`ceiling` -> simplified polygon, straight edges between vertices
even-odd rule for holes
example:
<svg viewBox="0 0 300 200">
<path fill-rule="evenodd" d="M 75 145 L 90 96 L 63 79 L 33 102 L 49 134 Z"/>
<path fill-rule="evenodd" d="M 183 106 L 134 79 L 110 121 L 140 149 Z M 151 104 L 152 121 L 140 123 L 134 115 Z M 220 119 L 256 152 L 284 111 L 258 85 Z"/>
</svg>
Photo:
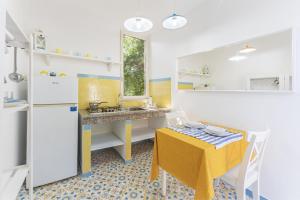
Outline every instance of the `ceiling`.
<svg viewBox="0 0 300 200">
<path fill-rule="evenodd" d="M 112 24 L 118 29 L 123 28 L 123 23 L 127 18 L 132 17 L 137 15 L 141 15 L 148 18 L 153 21 L 154 25 L 153 30 L 149 33 L 152 33 L 163 29 L 161 24 L 162 20 L 172 13 L 174 6 L 174 0 L 87 0 L 83 1 L 65 0 L 62 1 L 60 0 L 42 1 L 38 0 L 28 0 L 31 2 L 26 1 L 26 5 L 29 6 L 34 4 L 42 9 L 40 15 L 45 14 L 48 12 L 52 12 L 56 13 L 61 16 L 66 14 L 66 18 L 74 16 L 80 16 L 83 20 L 88 21 L 92 18 L 99 18 L 99 24 L 106 20 Z M 208 0 L 175 0 L 175 5 L 177 14 L 186 15 L 193 9 L 198 6 L 202 3 Z M 45 13 L 45 8 L 48 9 Z M 39 12 L 34 10 L 33 12 Z M 115 26 L 116 23 L 118 27 Z"/>
</svg>

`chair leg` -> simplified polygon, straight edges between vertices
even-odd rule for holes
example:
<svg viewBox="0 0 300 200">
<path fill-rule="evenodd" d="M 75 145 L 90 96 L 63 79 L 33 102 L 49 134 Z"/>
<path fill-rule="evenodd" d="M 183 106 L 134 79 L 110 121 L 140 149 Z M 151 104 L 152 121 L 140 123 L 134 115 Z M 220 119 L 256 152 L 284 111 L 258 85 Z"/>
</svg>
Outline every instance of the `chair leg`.
<svg viewBox="0 0 300 200">
<path fill-rule="evenodd" d="M 165 170 L 163 170 L 162 185 L 162 192 L 163 196 L 166 196 L 167 184 L 167 174 Z"/>
<path fill-rule="evenodd" d="M 259 185 L 259 181 L 258 180 L 254 183 L 253 192 L 253 199 L 256 200 L 260 200 L 260 196 Z"/>
</svg>

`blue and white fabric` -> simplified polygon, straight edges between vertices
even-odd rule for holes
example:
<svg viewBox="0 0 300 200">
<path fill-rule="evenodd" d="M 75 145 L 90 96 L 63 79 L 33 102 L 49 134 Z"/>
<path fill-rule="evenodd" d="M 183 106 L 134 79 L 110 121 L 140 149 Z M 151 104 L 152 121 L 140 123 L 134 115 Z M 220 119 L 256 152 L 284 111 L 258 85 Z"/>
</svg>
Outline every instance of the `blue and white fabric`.
<svg viewBox="0 0 300 200">
<path fill-rule="evenodd" d="M 208 143 L 214 145 L 216 149 L 218 149 L 223 147 L 226 145 L 240 140 L 243 139 L 243 135 L 240 133 L 231 133 L 226 136 L 218 136 L 210 134 L 206 132 L 205 133 L 205 129 L 199 129 L 187 127 L 181 127 L 169 126 L 168 128 L 177 132 L 193 137 Z"/>
</svg>

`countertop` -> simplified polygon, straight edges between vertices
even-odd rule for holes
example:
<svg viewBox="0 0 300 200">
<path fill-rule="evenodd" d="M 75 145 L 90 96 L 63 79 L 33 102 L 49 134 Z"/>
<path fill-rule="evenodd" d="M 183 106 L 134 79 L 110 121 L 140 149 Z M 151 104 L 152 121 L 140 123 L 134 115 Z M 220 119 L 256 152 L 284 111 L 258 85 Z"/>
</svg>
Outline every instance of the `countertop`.
<svg viewBox="0 0 300 200">
<path fill-rule="evenodd" d="M 135 120 L 148 118 L 159 117 L 164 117 L 165 113 L 172 111 L 170 110 L 172 109 L 164 108 L 160 108 L 156 109 L 149 109 L 134 111 L 125 110 L 114 112 L 93 113 L 90 113 L 86 110 L 79 110 L 80 118 L 80 122 L 82 125 L 87 124 L 96 124 L 102 122 L 108 122 L 124 120 Z"/>
</svg>

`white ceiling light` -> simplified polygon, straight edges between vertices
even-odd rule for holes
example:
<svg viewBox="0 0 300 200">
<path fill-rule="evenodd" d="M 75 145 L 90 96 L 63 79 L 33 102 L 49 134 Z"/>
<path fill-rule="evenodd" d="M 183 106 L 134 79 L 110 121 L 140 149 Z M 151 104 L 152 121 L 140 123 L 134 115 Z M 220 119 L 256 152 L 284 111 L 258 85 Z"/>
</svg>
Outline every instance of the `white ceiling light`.
<svg viewBox="0 0 300 200">
<path fill-rule="evenodd" d="M 251 53 L 257 50 L 256 49 L 256 48 L 253 47 L 249 45 L 246 45 L 241 51 L 240 49 L 240 53 Z"/>
<path fill-rule="evenodd" d="M 176 5 L 176 0 L 172 1 L 174 2 L 173 9 L 173 13 L 172 15 L 167 17 L 163 22 L 163 24 L 162 24 L 165 29 L 172 29 L 170 30 L 178 29 L 183 27 L 187 24 L 187 20 L 184 16 L 178 15 L 177 15 L 175 11 Z"/>
<path fill-rule="evenodd" d="M 230 61 L 239 61 L 247 59 L 247 57 L 242 55 L 236 55 L 228 59 Z"/>
<path fill-rule="evenodd" d="M 152 29 L 153 25 L 153 24 L 149 19 L 141 17 L 134 17 L 127 19 L 124 23 L 124 27 L 129 31 L 138 33 L 145 32 L 146 32 Z"/>
<path fill-rule="evenodd" d="M 163 27 L 167 29 L 172 29 L 170 30 L 178 29 L 184 27 L 187 23 L 187 19 L 183 16 L 177 15 L 175 12 L 174 14 L 166 18 L 163 22 Z"/>
<path fill-rule="evenodd" d="M 138 14 L 134 17 L 128 19 L 124 22 L 124 26 L 128 31 L 138 33 L 146 32 L 152 29 L 153 25 L 152 21 L 146 18 L 142 17 L 139 17 L 142 15 Z M 142 9 L 142 0 L 138 0 L 138 13 L 140 13 Z"/>
</svg>

